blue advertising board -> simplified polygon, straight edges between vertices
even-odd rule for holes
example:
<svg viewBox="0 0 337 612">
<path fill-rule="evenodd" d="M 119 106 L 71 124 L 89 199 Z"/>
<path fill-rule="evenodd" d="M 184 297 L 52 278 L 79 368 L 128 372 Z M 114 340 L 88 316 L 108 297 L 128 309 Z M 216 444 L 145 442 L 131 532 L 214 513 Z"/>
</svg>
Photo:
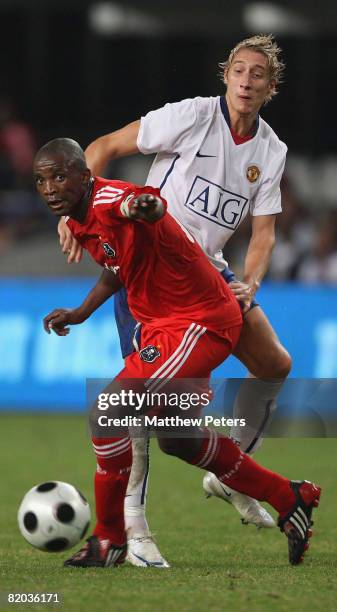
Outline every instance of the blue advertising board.
<svg viewBox="0 0 337 612">
<path fill-rule="evenodd" d="M 42 328 L 42 318 L 55 307 L 74 307 L 81 303 L 96 279 L 74 279 L 33 279 L 17 280 L 2 279 L 0 295 L 0 409 L 5 410 L 22 409 L 53 410 L 83 410 L 85 406 L 85 378 L 111 378 L 121 370 L 123 366 L 113 312 L 113 299 L 109 300 L 86 323 L 71 328 L 71 333 L 66 337 L 59 337 L 52 333 L 48 335 Z M 271 284 L 265 283 L 258 293 L 259 301 L 278 333 L 281 340 L 293 357 L 293 368 L 291 376 L 297 378 L 337 378 L 337 290 L 333 288 L 300 286 L 296 284 Z M 216 378 L 233 378 L 246 376 L 245 368 L 232 356 L 213 373 Z"/>
</svg>

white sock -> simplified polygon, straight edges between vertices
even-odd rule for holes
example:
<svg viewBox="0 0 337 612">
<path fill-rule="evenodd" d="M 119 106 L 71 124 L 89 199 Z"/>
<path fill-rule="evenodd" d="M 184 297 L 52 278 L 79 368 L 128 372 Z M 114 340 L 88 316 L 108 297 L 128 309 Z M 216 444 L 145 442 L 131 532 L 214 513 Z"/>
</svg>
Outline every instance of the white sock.
<svg viewBox="0 0 337 612">
<path fill-rule="evenodd" d="M 279 380 L 263 380 L 254 378 L 251 375 L 242 382 L 235 400 L 233 412 L 233 418 L 240 419 L 245 419 L 246 427 L 233 426 L 230 431 L 230 436 L 240 447 L 243 451 L 252 454 L 261 446 L 263 438 L 270 424 L 276 409 L 276 398 L 280 391 L 285 379 Z"/>
<path fill-rule="evenodd" d="M 144 508 L 140 507 L 136 508 L 129 508 L 127 512 L 125 512 L 125 527 L 127 534 L 127 539 L 130 539 L 134 537 L 141 537 L 145 536 L 150 535 L 149 527 L 146 519 L 145 512 Z"/>
<path fill-rule="evenodd" d="M 128 535 L 128 539 L 137 535 L 148 535 L 149 529 L 145 515 L 148 480 L 149 466 L 149 437 L 148 432 L 144 429 L 144 437 L 136 437 L 132 438 L 132 446 L 133 456 L 132 467 L 124 504 L 125 526 Z"/>
</svg>

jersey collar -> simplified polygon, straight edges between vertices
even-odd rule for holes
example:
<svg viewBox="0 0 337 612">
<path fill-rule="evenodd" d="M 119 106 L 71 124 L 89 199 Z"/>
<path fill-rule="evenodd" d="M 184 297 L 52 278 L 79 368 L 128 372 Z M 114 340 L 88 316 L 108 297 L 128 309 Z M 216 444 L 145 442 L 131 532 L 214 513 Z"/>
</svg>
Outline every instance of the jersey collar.
<svg viewBox="0 0 337 612">
<path fill-rule="evenodd" d="M 230 117 L 227 102 L 225 96 L 220 96 L 220 105 L 222 113 L 229 128 L 230 130 L 231 128 Z M 257 115 L 253 128 L 252 136 L 253 138 L 256 134 L 258 130 L 259 124 L 259 115 Z"/>
</svg>

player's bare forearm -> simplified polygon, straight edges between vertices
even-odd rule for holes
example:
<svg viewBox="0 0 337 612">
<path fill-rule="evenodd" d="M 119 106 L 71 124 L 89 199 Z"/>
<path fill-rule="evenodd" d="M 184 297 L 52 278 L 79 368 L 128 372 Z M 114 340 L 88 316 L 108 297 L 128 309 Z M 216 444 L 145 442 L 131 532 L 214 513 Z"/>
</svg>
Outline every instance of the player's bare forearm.
<svg viewBox="0 0 337 612">
<path fill-rule="evenodd" d="M 100 137 L 87 146 L 85 153 L 87 164 L 93 175 L 98 176 L 102 175 L 105 168 L 111 160 L 138 153 L 137 140 L 140 125 L 140 121 L 138 120 L 127 125 L 122 128 L 104 136 Z"/>
<path fill-rule="evenodd" d="M 274 244 L 274 242 L 269 239 L 262 242 L 252 241 L 249 246 L 245 262 L 243 281 L 251 286 L 255 286 L 255 291 L 257 290 L 268 269 Z"/>
<path fill-rule="evenodd" d="M 108 299 L 122 287 L 118 274 L 116 274 L 109 270 L 103 270 L 103 271 L 97 283 L 91 290 L 82 304 L 77 309 L 79 317 L 84 321 L 89 318 L 94 311 L 95 311 Z"/>
<path fill-rule="evenodd" d="M 245 261 L 243 280 L 231 282 L 230 286 L 235 296 L 240 303 L 244 312 L 248 311 L 251 303 L 269 266 L 271 256 L 275 241 L 275 233 L 274 229 L 275 223 L 275 215 L 252 218 L 252 236 L 248 248 Z"/>
<path fill-rule="evenodd" d="M 90 317 L 92 313 L 96 310 L 108 299 L 121 288 L 122 285 L 117 274 L 108 270 L 104 270 L 96 284 L 79 307 L 72 309 L 56 309 L 44 317 L 43 322 L 44 329 L 48 334 L 52 329 L 58 336 L 66 336 L 69 332 L 69 325 L 74 325 L 82 323 Z"/>
<path fill-rule="evenodd" d="M 74 263 L 79 263 L 82 258 L 82 254 L 83 250 L 81 246 L 77 241 L 71 232 L 66 223 L 64 217 L 61 218 L 58 224 L 58 230 L 60 245 L 62 252 L 67 255 L 67 260 L 68 264 Z"/>
</svg>

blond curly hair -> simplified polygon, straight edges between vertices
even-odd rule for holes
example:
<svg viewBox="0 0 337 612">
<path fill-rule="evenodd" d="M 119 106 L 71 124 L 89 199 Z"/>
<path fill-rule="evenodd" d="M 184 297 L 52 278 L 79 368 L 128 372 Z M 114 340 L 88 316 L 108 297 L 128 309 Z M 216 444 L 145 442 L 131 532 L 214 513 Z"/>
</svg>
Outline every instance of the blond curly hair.
<svg viewBox="0 0 337 612">
<path fill-rule="evenodd" d="M 219 75 L 222 81 L 224 82 L 230 67 L 236 55 L 240 49 L 246 48 L 264 54 L 268 61 L 269 73 L 269 77 L 270 81 L 274 81 L 275 85 L 270 91 L 265 100 L 265 104 L 267 103 L 278 93 L 277 88 L 279 84 L 283 82 L 283 75 L 285 67 L 284 63 L 280 58 L 281 50 L 276 43 L 272 34 L 267 35 L 263 34 L 255 35 L 240 42 L 231 50 L 227 60 L 219 63 L 220 70 Z"/>
</svg>

